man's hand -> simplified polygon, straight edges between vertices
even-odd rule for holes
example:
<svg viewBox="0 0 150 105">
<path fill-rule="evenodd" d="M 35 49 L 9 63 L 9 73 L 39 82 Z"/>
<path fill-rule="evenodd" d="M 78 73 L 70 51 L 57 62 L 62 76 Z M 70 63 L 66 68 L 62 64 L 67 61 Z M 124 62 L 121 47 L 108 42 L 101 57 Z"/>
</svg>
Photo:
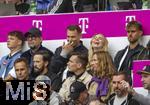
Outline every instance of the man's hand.
<svg viewBox="0 0 150 105">
<path fill-rule="evenodd" d="M 64 41 L 62 48 L 61 56 L 62 54 L 62 56 L 66 56 L 71 52 L 73 51 L 73 42 L 72 42 L 65 44 L 65 43 Z"/>
<path fill-rule="evenodd" d="M 134 95 L 136 93 L 134 89 L 129 85 L 129 83 L 124 80 L 123 81 L 122 79 L 121 84 L 124 89 L 127 89 L 128 93 Z"/>
</svg>

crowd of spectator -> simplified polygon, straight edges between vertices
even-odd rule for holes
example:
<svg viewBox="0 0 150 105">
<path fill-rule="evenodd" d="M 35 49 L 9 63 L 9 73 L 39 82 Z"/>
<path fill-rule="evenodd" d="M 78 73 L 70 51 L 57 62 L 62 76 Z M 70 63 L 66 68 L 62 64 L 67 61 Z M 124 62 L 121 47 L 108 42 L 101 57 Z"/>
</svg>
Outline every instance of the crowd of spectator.
<svg viewBox="0 0 150 105">
<path fill-rule="evenodd" d="M 32 96 L 34 100 L 29 105 L 90 105 L 150 105 L 145 103 L 144 100 L 150 100 L 150 65 L 146 65 L 143 71 L 139 71 L 138 74 L 142 75 L 142 81 L 145 89 L 149 91 L 148 97 L 143 96 L 140 94 L 136 93 L 132 87 L 132 66 L 134 60 L 149 60 L 150 56 L 149 41 L 146 47 L 138 43 L 143 34 L 143 27 L 138 21 L 132 21 L 127 24 L 126 28 L 129 45 L 117 52 L 114 61 L 109 53 L 108 46 L 109 41 L 107 39 L 103 34 L 97 34 L 92 36 L 90 43 L 90 47 L 88 50 L 81 41 L 82 36 L 80 27 L 77 25 L 69 25 L 66 30 L 67 36 L 66 35 L 67 43 L 63 43 L 63 45 L 57 48 L 54 53 L 47 48 L 42 45 L 42 35 L 41 31 L 37 28 L 32 28 L 27 32 L 23 36 L 23 33 L 19 31 L 13 31 L 8 34 L 7 46 L 11 52 L 0 59 L 0 76 L 3 81 L 24 80 L 35 80 L 39 83 L 38 87 L 34 86 L 34 90 Z M 25 39 L 27 42 L 30 49 L 22 53 Z M 7 84 L 6 88 L 9 88 L 10 84 Z M 42 91 L 47 92 L 41 95 Z M 16 98 L 16 95 L 12 96 Z M 141 101 L 140 97 L 143 99 Z M 134 95 L 137 94 L 138 96 Z"/>
</svg>

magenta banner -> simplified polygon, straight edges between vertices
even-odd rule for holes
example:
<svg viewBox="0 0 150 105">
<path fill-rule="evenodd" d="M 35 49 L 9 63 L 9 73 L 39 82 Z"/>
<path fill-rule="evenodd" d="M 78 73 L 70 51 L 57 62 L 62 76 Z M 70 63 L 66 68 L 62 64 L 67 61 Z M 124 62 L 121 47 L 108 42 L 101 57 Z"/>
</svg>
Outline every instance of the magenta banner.
<svg viewBox="0 0 150 105">
<path fill-rule="evenodd" d="M 71 24 L 78 24 L 82 28 L 83 38 L 89 38 L 94 34 L 98 33 L 102 33 L 107 37 L 115 37 L 126 36 L 125 26 L 127 22 L 131 21 L 132 20 L 136 20 L 140 21 L 143 25 L 144 33 L 146 35 L 150 35 L 150 21 L 149 23 L 150 15 L 150 10 L 142 10 L 140 11 L 134 11 L 114 12 L 102 12 L 90 13 L 70 14 L 64 14 L 58 15 L 60 14 L 50 15 L 37 15 L 27 16 L 7 17 L 1 17 L 0 20 L 0 42 L 4 42 L 6 41 L 8 32 L 15 30 L 19 30 L 23 32 L 25 32 L 29 30 L 33 26 L 38 28 L 42 30 L 43 35 L 43 39 L 46 40 L 61 39 L 65 39 L 66 37 L 66 27 Z"/>
<path fill-rule="evenodd" d="M 137 60 L 133 62 L 133 87 L 143 87 L 142 84 L 141 79 L 141 75 L 137 74 L 137 71 L 142 70 L 143 70 L 143 69 L 146 65 L 150 65 L 150 60 Z"/>
</svg>

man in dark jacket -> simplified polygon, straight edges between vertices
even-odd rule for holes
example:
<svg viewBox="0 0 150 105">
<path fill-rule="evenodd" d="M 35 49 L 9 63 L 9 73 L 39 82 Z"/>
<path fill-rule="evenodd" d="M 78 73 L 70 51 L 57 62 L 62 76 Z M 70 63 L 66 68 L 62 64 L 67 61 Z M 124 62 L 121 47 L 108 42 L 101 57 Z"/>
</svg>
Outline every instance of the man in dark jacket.
<svg viewBox="0 0 150 105">
<path fill-rule="evenodd" d="M 131 75 L 132 65 L 133 60 L 139 60 L 148 59 L 148 50 L 141 45 L 139 44 L 139 40 L 141 37 L 143 33 L 142 26 L 139 22 L 135 21 L 132 21 L 128 23 L 126 27 L 127 35 L 129 43 L 129 45 L 124 49 L 119 51 L 116 55 L 114 59 L 114 62 L 116 67 L 118 71 L 123 71 L 123 70 L 127 72 L 130 76 Z"/>
<path fill-rule="evenodd" d="M 86 47 L 83 45 L 81 39 L 80 41 L 81 35 L 81 30 L 79 26 L 77 25 L 71 25 L 67 27 L 67 44 L 64 43 L 64 44 L 56 49 L 54 56 L 51 61 L 52 61 L 50 67 L 50 68 L 54 74 L 55 72 L 59 78 L 60 79 L 62 79 L 59 83 L 55 84 L 55 91 L 59 91 L 60 87 L 61 89 L 62 81 L 68 77 L 73 75 L 74 73 L 69 71 L 67 68 L 65 71 L 66 65 L 67 67 L 67 63 L 69 60 L 70 54 L 73 52 L 79 52 L 83 54 L 87 55 L 88 51 Z"/>
<path fill-rule="evenodd" d="M 67 44 L 64 43 L 64 44 L 56 49 L 54 56 L 52 59 L 51 66 L 51 68 L 54 73 L 63 72 L 66 66 L 67 66 L 67 62 L 69 61 L 69 56 L 71 52 L 80 52 L 86 54 L 88 53 L 88 51 L 86 47 L 82 44 L 82 41 L 80 41 L 81 35 L 82 37 L 81 32 L 81 30 L 79 26 L 77 25 L 71 25 L 67 27 Z"/>
<path fill-rule="evenodd" d="M 124 81 L 129 82 L 128 75 L 127 76 L 126 72 L 124 72 L 120 71 L 122 72 L 117 72 L 113 75 L 112 80 L 112 85 L 114 92 L 109 98 L 107 102 L 107 105 L 140 105 L 136 100 L 132 99 L 132 95 L 130 94 L 128 94 L 128 90 L 126 86 L 122 83 L 124 83 Z"/>
<path fill-rule="evenodd" d="M 31 68 L 33 63 L 32 61 L 33 57 L 33 56 L 35 52 L 40 51 L 42 50 L 43 52 L 43 50 L 48 52 L 50 56 L 50 59 L 48 60 L 51 60 L 51 58 L 53 55 L 52 51 L 51 51 L 48 49 L 42 46 L 42 35 L 41 31 L 37 28 L 32 28 L 25 34 L 26 40 L 27 38 L 28 45 L 30 49 L 24 52 L 21 56 L 22 57 L 26 58 L 27 59 L 30 66 Z"/>
</svg>

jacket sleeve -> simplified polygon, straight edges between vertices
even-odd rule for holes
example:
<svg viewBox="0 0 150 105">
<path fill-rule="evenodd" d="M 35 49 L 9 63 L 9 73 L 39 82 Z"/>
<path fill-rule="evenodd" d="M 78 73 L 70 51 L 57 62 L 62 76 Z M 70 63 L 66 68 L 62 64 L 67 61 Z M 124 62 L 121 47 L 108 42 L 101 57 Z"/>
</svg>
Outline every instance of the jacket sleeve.
<svg viewBox="0 0 150 105">
<path fill-rule="evenodd" d="M 134 99 L 140 103 L 140 104 L 145 105 L 150 105 L 150 97 L 146 96 L 142 96 L 144 95 L 137 93 L 133 96 L 133 100 Z"/>
<path fill-rule="evenodd" d="M 50 68 L 52 71 L 52 72 L 57 74 L 58 73 L 62 70 L 64 70 L 66 66 L 68 60 L 60 55 L 60 51 L 61 53 L 60 49 L 56 49 L 55 54 L 52 58 L 50 66 Z"/>
</svg>

